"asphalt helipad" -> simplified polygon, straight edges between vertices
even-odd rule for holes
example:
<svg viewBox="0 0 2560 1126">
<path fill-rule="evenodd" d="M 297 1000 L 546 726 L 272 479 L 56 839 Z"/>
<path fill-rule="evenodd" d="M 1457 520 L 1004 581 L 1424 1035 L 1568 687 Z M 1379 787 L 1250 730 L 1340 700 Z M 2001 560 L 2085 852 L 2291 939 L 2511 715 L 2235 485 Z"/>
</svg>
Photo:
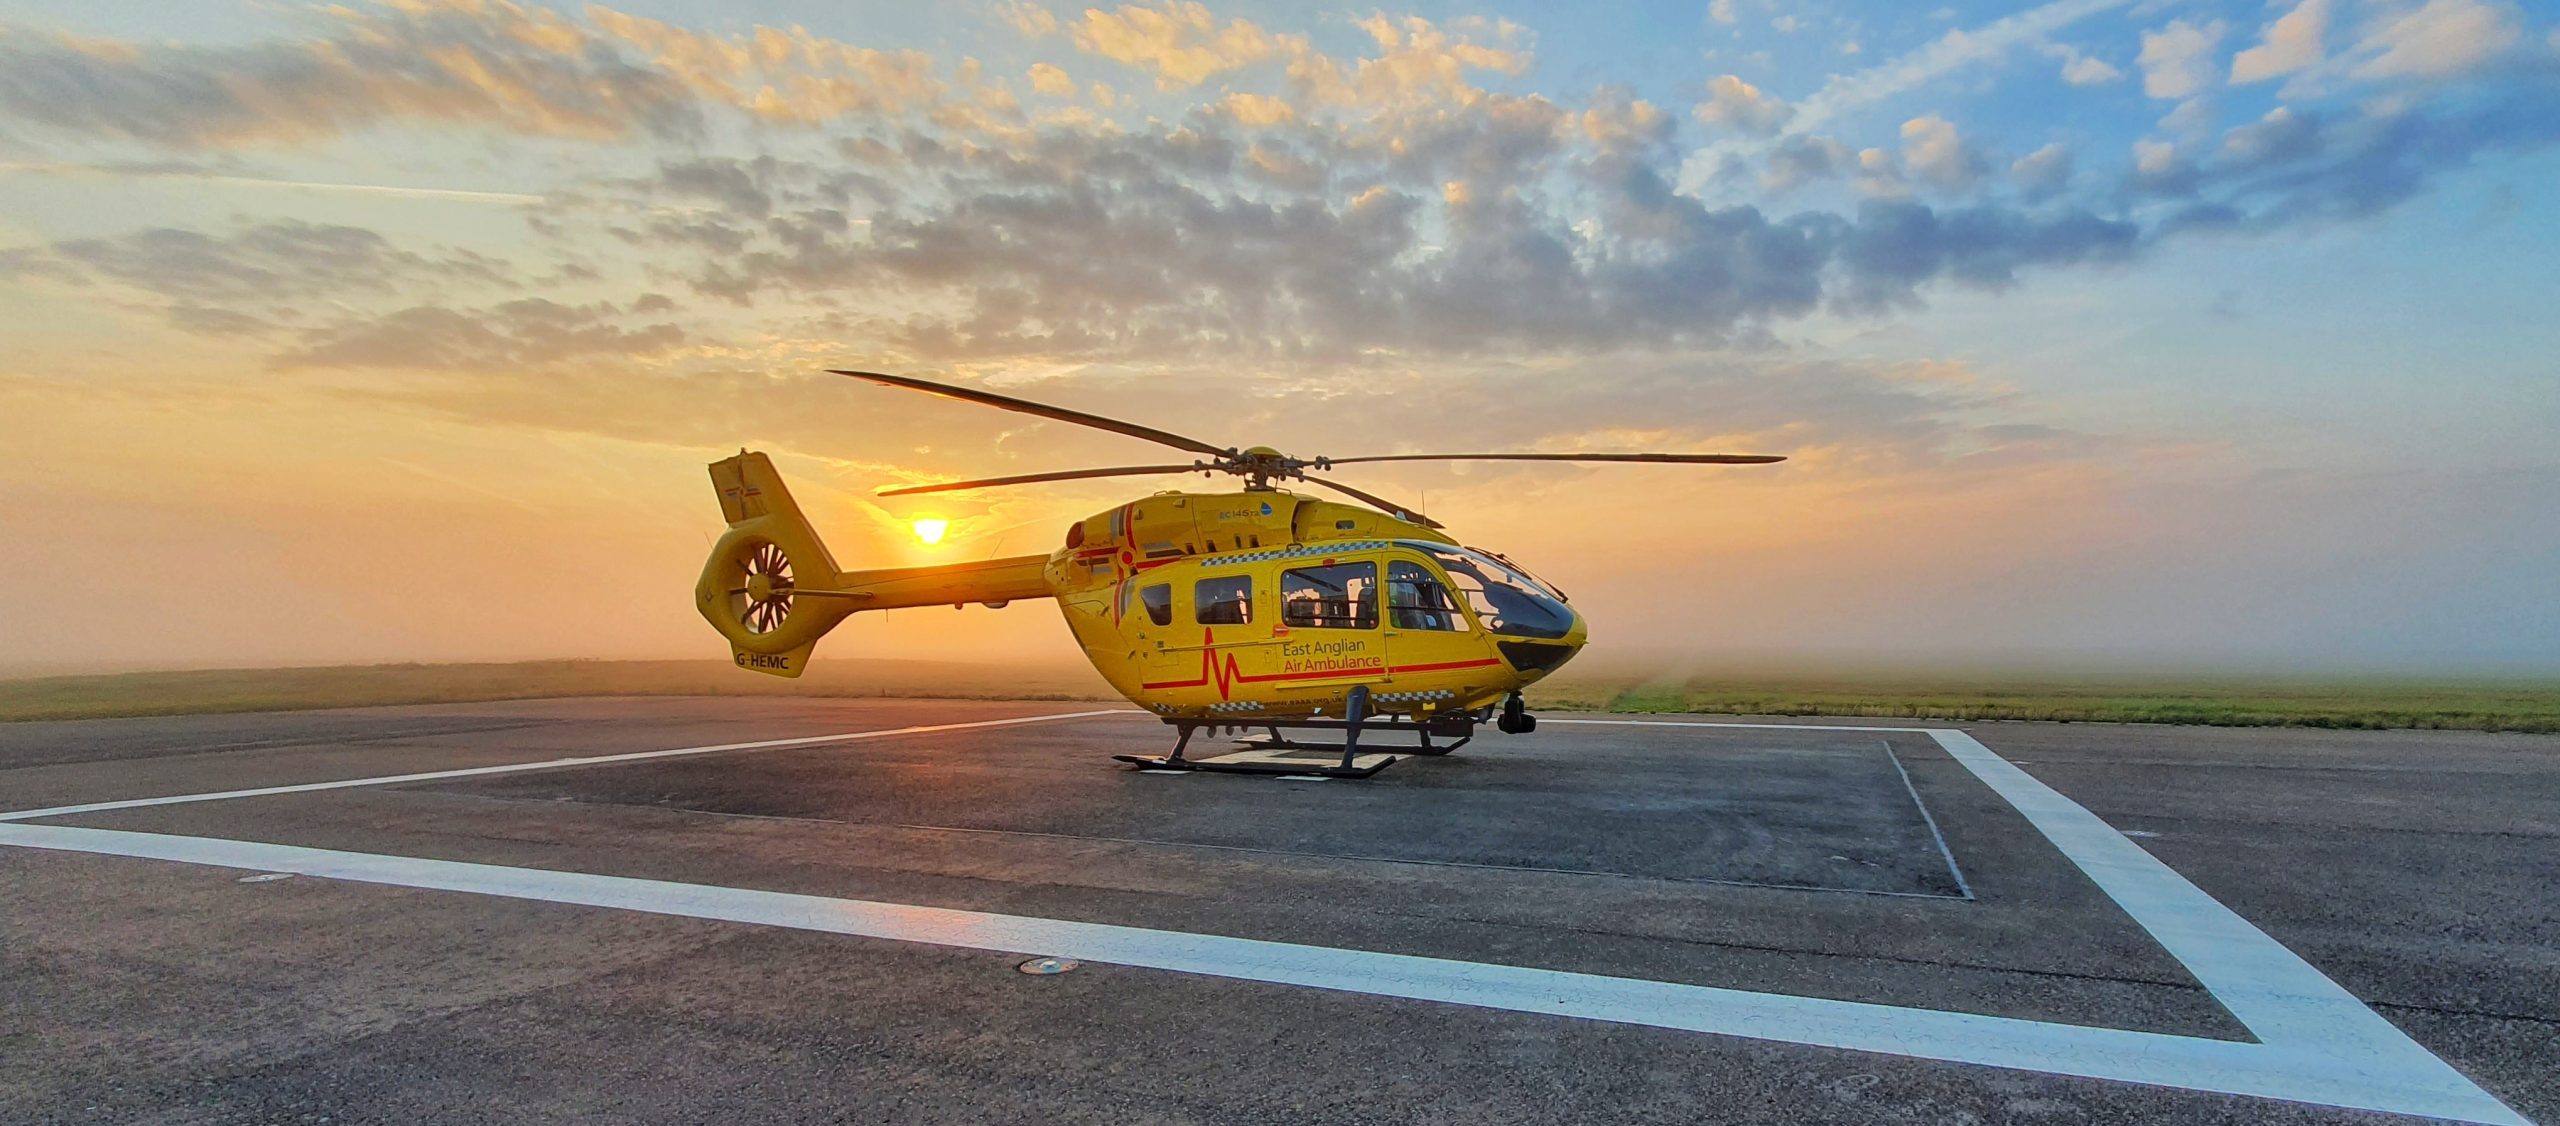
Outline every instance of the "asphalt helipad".
<svg viewBox="0 0 2560 1126">
<path fill-rule="evenodd" d="M 2373 1122 L 2404 1114 L 2496 1123 L 2560 1117 L 2560 739 L 2476 734 L 1556 716 L 1530 738 L 1486 736 L 1451 758 L 1406 760 L 1366 783 L 1133 772 L 1106 756 L 1162 748 L 1162 728 L 1134 712 L 1052 703 L 611 699 L 0 726 L 0 1036 L 0 1121 L 844 1120 L 1077 1122 L 1397 1121 Z"/>
</svg>

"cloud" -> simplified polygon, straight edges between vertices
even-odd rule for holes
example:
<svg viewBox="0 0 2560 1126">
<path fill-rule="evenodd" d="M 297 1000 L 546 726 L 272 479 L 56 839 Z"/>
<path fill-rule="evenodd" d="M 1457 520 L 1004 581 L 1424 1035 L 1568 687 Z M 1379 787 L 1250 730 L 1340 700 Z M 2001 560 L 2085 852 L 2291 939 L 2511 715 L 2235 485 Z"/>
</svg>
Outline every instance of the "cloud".
<svg viewBox="0 0 2560 1126">
<path fill-rule="evenodd" d="M 2256 83 L 2298 71 L 2322 61 L 2325 50 L 2325 36 L 2332 17 L 2332 0 L 2302 0 L 2265 28 L 2260 45 L 2240 51 L 2233 59 L 2229 78 L 2234 85 Z"/>
<path fill-rule="evenodd" d="M 1762 180 L 1763 189 L 1773 192 L 1784 192 L 1808 182 L 1845 175 L 1855 166 L 1856 156 L 1844 143 L 1828 137 L 1790 137 L 1782 140 L 1770 153 Z"/>
<path fill-rule="evenodd" d="M 2511 49 L 2521 37 L 2521 17 L 2511 5 L 2483 0 L 2431 0 L 2412 11 L 2378 20 L 2359 43 L 2358 51 L 2371 56 L 2354 68 L 2356 76 L 2371 78 L 2443 78 L 2467 72 Z"/>
<path fill-rule="evenodd" d="M 1231 18 L 1222 26 L 1203 4 L 1173 0 L 1160 6 L 1124 5 L 1113 11 L 1090 8 L 1065 30 L 1077 48 L 1155 75 L 1160 88 L 1173 89 L 1194 86 L 1212 76 L 1272 58 L 1280 48 L 1279 39 L 1251 21 Z"/>
<path fill-rule="evenodd" d="M 1693 111 L 1700 122 L 1726 127 L 1753 136 L 1772 136 L 1793 113 L 1793 109 L 1781 100 L 1765 95 L 1756 87 L 1731 74 L 1713 78 L 1708 85 L 1706 98 Z"/>
<path fill-rule="evenodd" d="M 1038 63 L 1029 68 L 1027 76 L 1035 93 L 1054 98 L 1073 99 L 1077 93 L 1076 83 L 1063 69 L 1048 63 Z"/>
<path fill-rule="evenodd" d="M 1899 163 L 1893 154 L 1881 148 L 1870 147 L 1859 151 L 1857 157 L 1859 174 L 1856 185 L 1861 194 L 1871 198 L 1884 199 L 1899 199 L 1907 197 L 1910 192 Z"/>
<path fill-rule="evenodd" d="M 1985 161 L 1967 145 L 1954 124 L 1934 113 L 1906 121 L 1901 128 L 1905 167 L 1916 177 L 1945 190 L 1960 191 L 1970 188 L 1988 168 Z"/>
<path fill-rule="evenodd" d="M 2045 53 L 2063 61 L 2059 76 L 2068 84 L 2075 86 L 2100 85 L 2117 81 L 2124 77 L 2122 70 L 2096 57 L 2088 55 L 2069 45 L 2054 43 L 2045 45 Z"/>
<path fill-rule="evenodd" d="M 2210 87 L 2220 72 L 2210 55 L 2228 29 L 2224 22 L 2217 20 L 2199 25 L 2176 19 L 2158 31 L 2142 33 L 2138 63 L 2144 74 L 2144 92 L 2153 99 L 2182 100 L 2195 96 Z"/>
<path fill-rule="evenodd" d="M 605 53 L 615 66 L 626 63 L 625 53 L 638 56 L 640 66 L 672 76 L 705 101 L 742 109 L 767 120 L 813 123 L 849 116 L 892 112 L 920 106 L 944 93 L 931 58 L 918 50 L 882 51 L 812 34 L 797 26 L 786 30 L 761 25 L 738 35 L 698 32 L 591 3 L 584 12 L 601 33 L 592 39 L 572 40 L 575 28 L 553 24 L 550 37 L 564 53 L 574 45 L 585 58 Z M 459 6 L 505 15 L 513 11 L 507 0 L 491 0 L 483 9 L 476 0 L 446 0 Z"/>
<path fill-rule="evenodd" d="M 2245 165 L 2262 165 L 2301 159 L 2315 154 L 2319 146 L 2319 126 L 2313 119 L 2288 107 L 2277 107 L 2255 122 L 2235 127 L 2224 136 L 2221 152 Z"/>
<path fill-rule="evenodd" d="M 361 293 L 387 293 L 415 286 L 507 282 L 513 271 L 505 263 L 465 251 L 446 251 L 430 256 L 399 249 L 370 229 L 287 220 L 264 221 L 219 236 L 179 228 L 150 228 L 110 238 L 86 238 L 0 252 L 0 276 L 42 274 L 65 280 L 109 279 L 180 303 L 260 306 Z M 194 314 L 199 325 L 223 324 L 237 332 L 244 322 L 200 310 Z"/>
<path fill-rule="evenodd" d="M 2140 232 L 2133 224 L 2074 209 L 2035 215 L 1987 205 L 1941 211 L 1909 201 L 1870 201 L 1860 207 L 1855 224 L 1844 231 L 1838 254 L 1847 274 L 1834 302 L 1847 309 L 1871 312 L 1915 304 L 1921 285 L 1940 278 L 1995 291 L 2015 284 L 2021 268 L 2126 260 L 2139 248 Z"/>
<path fill-rule="evenodd" d="M 2073 154 L 2067 146 L 2059 142 L 2050 142 L 2012 163 L 2009 172 L 2014 182 L 2032 198 L 2045 198 L 2057 193 L 2067 185 L 2073 169 Z"/>
<path fill-rule="evenodd" d="M 2006 190 L 1965 207 L 1935 197 L 1980 191 L 1996 166 L 1979 141 L 1936 113 L 1907 119 L 1896 142 L 1865 149 L 1802 130 L 1806 111 L 1723 75 L 1698 116 L 1768 136 L 1759 162 L 1734 155 L 1710 201 L 1673 190 L 1675 114 L 1610 87 L 1577 104 L 1479 88 L 1475 78 L 1529 67 L 1528 33 L 1503 22 L 1370 18 L 1359 21 L 1378 50 L 1372 58 L 1320 56 L 1297 37 L 1273 35 L 1265 69 L 1189 97 L 1187 108 L 1138 123 L 1024 110 L 1000 81 L 964 61 L 930 113 L 864 117 L 803 146 L 824 159 L 669 154 L 648 174 L 586 180 L 527 217 L 564 264 L 530 280 L 486 259 L 378 245 L 355 266 L 288 277 L 297 260 L 338 261 L 271 234 L 287 250 L 266 253 L 236 236 L 161 230 L 80 247 L 24 247 L 0 263 L 12 273 L 157 286 L 165 315 L 193 331 L 289 340 L 299 363 L 390 354 L 381 341 L 459 316 L 476 321 L 457 354 L 536 356 L 569 322 L 506 298 L 588 310 L 598 295 L 587 249 L 639 263 L 647 286 L 734 302 L 750 318 L 766 303 L 840 318 L 839 332 L 915 357 L 1175 363 L 1223 353 L 1267 357 L 1586 355 L 1617 348 L 1691 349 L 1770 340 L 1773 327 L 1830 309 L 1868 315 L 1913 306 L 1937 286 L 2005 287 L 2033 269 L 2120 260 L 2191 229 L 2263 229 L 2385 208 L 2474 154 L 2537 145 L 2554 129 L 2528 85 L 2348 114 L 2295 110 L 2214 137 L 2202 97 L 2183 100 L 2161 134 L 2103 168 L 2080 168 L 2059 140 L 2009 164 Z M 711 36 L 593 13 L 559 34 L 636 55 L 690 89 L 814 65 L 834 55 L 806 34 Z M 1868 204 L 1801 211 L 1723 204 L 1754 181 L 1770 193 L 1840 178 Z M 588 314 L 588 339 L 657 348 L 657 311 L 630 306 Z M 2042 7 L 2000 33 L 2010 45 L 2103 5 Z M 365 300 L 362 323 L 289 308 L 292 293 Z M 1184 9 L 1147 9 L 1214 41 L 1234 26 Z M 1942 37 L 1938 60 L 1989 57 L 1994 45 Z M 2222 31 L 2178 23 L 2154 36 L 2210 44 Z M 165 271 L 161 260 L 224 264 Z M 2154 48 L 2145 70 L 2176 69 Z M 430 283 L 492 292 L 418 292 Z"/>
<path fill-rule="evenodd" d="M 531 135 L 610 139 L 640 135 L 693 136 L 702 131 L 704 106 L 723 106 L 770 120 L 809 122 L 910 107 L 938 93 L 930 59 L 917 52 L 878 52 L 792 30 L 759 27 L 740 36 L 700 33 L 591 4 L 584 21 L 503 0 L 418 0 L 384 8 L 319 8 L 314 35 L 225 46 L 106 42 L 35 32 L 0 31 L 0 112 L 66 133 L 187 148 L 306 143 L 384 125 L 478 126 Z"/>
<path fill-rule="evenodd" d="M 2013 49 L 2043 43 L 2048 35 L 2082 19 L 2132 4 L 2135 0 L 2056 0 L 1973 29 L 1952 29 L 1925 46 L 1866 70 L 1829 79 L 1818 91 L 1799 102 L 1793 127 L 1800 132 L 1821 126 L 1843 112 L 1883 101 L 1965 68 L 2000 59 Z M 1946 9 L 1945 18 L 1953 18 L 1952 9 Z"/>
<path fill-rule="evenodd" d="M 1595 93 L 1592 103 L 1578 119 L 1585 139 L 1597 149 L 1609 153 L 1643 152 L 1667 145 L 1673 138 L 1676 127 L 1671 115 L 1649 102 L 1629 96 L 1623 91 L 1605 88 Z"/>
<path fill-rule="evenodd" d="M 1257 141 L 1249 147 L 1245 160 L 1249 175 L 1263 183 L 1278 188 L 1304 192 L 1317 191 L 1328 184 L 1330 177 L 1325 167 L 1279 142 Z"/>
<path fill-rule="evenodd" d="M 766 225 L 723 223 L 737 245 L 691 240 L 652 260 L 691 272 L 696 290 L 742 300 L 767 289 L 843 301 L 869 319 L 853 327 L 913 357 L 1032 357 L 1168 361 L 1214 355 L 1292 356 L 1553 354 L 1724 343 L 1830 306 L 1869 312 L 1911 305 L 1930 283 L 2006 286 L 2022 268 L 2125 256 L 2138 245 L 2138 228 L 2069 209 L 2039 215 L 1926 209 L 1776 217 L 1751 207 L 1715 207 L 1670 191 L 1661 111 L 1627 101 L 1573 116 L 1538 100 L 1489 97 L 1383 147 L 1199 121 L 1162 132 L 1103 136 L 1050 130 L 1017 151 L 966 150 L 922 141 L 867 152 L 880 178 L 934 177 L 948 192 L 880 207 L 864 232 L 833 221 L 784 224 L 785 202 Z M 1912 136 L 1916 175 L 1933 184 L 1971 184 L 1984 169 L 1960 139 L 1926 123 Z M 1846 172 L 1845 145 L 1799 145 L 1803 162 Z M 1568 211 L 1540 186 L 1557 173 L 1581 184 Z"/>
<path fill-rule="evenodd" d="M 2129 194 L 2169 199 L 2191 199 L 2198 196 L 2205 174 L 2194 158 L 2176 142 L 2157 138 L 2141 138 L 2132 143 L 2133 168 L 2124 185 Z M 2212 224 L 2198 221 L 2207 216 L 2219 216 L 2226 211 L 2225 205 L 2217 202 L 2202 202 L 2190 207 L 2164 226 L 2173 229 L 2182 226 L 2199 227 Z"/>
<path fill-rule="evenodd" d="M 2257 231 L 2364 218 L 2418 196 L 2434 177 L 2493 155 L 2533 150 L 2560 143 L 2560 85 L 2541 82 L 2394 113 L 2327 114 L 2285 109 L 2227 133 L 2217 160 L 2198 166 L 2193 183 L 2200 194 L 2213 201 L 2210 209 L 2181 221 Z"/>
<path fill-rule="evenodd" d="M 2123 72 L 2118 68 L 2095 57 L 2081 56 L 2069 60 L 2062 69 L 2061 76 L 2067 83 L 2077 86 L 2097 85 L 2117 81 L 2123 77 Z"/>
<path fill-rule="evenodd" d="M 338 194 L 383 198 L 482 203 L 503 206 L 543 204 L 545 196 L 527 193 L 290 178 L 262 172 L 231 157 L 201 162 L 173 160 L 43 161 L 0 161 L 0 173 L 79 176 L 183 179 L 224 186 L 287 192 Z"/>
<path fill-rule="evenodd" d="M 656 323 L 630 329 L 617 322 L 625 313 L 661 307 L 645 300 L 627 311 L 608 303 L 571 306 L 541 298 L 524 298 L 480 310 L 461 310 L 438 305 L 412 306 L 377 317 L 358 318 L 305 333 L 300 342 L 271 361 L 279 369 L 322 368 L 379 368 L 465 372 L 509 372 L 572 360 L 629 359 L 661 354 L 685 342 L 685 333 L 674 324 Z"/>
<path fill-rule="evenodd" d="M 729 214 L 759 219 L 770 214 L 774 204 L 769 182 L 778 163 L 770 156 L 748 161 L 701 159 L 660 163 L 660 182 L 672 196 L 701 198 Z"/>
<path fill-rule="evenodd" d="M 2216 109 L 2213 99 L 2206 97 L 2194 97 L 2182 102 L 2158 121 L 2158 127 L 2166 132 L 2188 137 L 2194 137 L 2209 131 L 2215 120 Z"/>
<path fill-rule="evenodd" d="M 1295 121 L 1298 115 L 1295 108 L 1282 98 L 1247 92 L 1230 92 L 1219 101 L 1218 107 L 1241 124 L 1248 126 L 1267 126 Z"/>
<path fill-rule="evenodd" d="M 1466 77 L 1470 71 L 1488 71 L 1515 76 L 1524 74 L 1535 64 L 1526 29 L 1506 19 L 1472 26 L 1492 32 L 1490 43 L 1479 42 L 1470 34 L 1454 34 L 1420 17 L 1390 18 L 1380 13 L 1354 22 L 1373 39 L 1380 53 L 1345 63 L 1312 49 L 1303 37 L 1289 37 L 1284 44 L 1288 51 L 1287 78 L 1297 96 L 1317 103 L 1405 113 L 1476 102 L 1487 95 Z"/>
</svg>

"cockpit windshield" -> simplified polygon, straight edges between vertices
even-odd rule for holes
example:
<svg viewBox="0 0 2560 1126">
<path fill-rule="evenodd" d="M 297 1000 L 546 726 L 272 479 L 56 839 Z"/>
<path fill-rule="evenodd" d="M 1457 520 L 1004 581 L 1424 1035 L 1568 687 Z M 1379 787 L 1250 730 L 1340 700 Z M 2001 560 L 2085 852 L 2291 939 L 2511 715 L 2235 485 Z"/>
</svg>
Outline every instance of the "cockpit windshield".
<svg viewBox="0 0 2560 1126">
<path fill-rule="evenodd" d="M 1554 590 L 1514 568 L 1473 549 L 1432 546 L 1430 550 L 1461 595 L 1470 602 L 1487 633 L 1551 639 L 1565 637 L 1573 625 L 1573 615 Z"/>
</svg>

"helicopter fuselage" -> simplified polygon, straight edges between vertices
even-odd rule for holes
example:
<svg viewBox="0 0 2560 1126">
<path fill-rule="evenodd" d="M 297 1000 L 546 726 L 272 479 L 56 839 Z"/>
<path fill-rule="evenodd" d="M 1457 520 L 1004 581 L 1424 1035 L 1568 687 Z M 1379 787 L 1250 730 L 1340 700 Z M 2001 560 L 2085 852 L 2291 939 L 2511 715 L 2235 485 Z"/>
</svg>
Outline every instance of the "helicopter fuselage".
<svg viewBox="0 0 2560 1126">
<path fill-rule="evenodd" d="M 1480 709 L 1547 675 L 1571 657 L 1586 640 L 1584 623 L 1558 592 L 1496 555 L 1462 547 L 1444 533 L 1376 511 L 1266 489 L 1214 494 L 1161 493 L 1097 514 L 1071 527 L 1068 545 L 1051 556 L 1043 573 L 1074 635 L 1094 665 L 1119 692 L 1166 717 L 1251 719 L 1340 715 L 1351 688 L 1366 685 L 1373 711 L 1421 717 Z"/>
</svg>

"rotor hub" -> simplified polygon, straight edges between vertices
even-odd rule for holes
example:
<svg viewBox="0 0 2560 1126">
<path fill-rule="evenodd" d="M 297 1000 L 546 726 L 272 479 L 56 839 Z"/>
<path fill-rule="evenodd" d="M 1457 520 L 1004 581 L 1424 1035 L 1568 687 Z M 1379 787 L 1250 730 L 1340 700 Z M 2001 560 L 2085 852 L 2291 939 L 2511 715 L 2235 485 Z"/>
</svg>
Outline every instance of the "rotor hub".
<svg viewBox="0 0 2560 1126">
<path fill-rule="evenodd" d="M 1311 465 L 1321 465 L 1324 459 L 1317 459 L 1313 462 L 1287 455 L 1269 446 L 1256 446 L 1230 452 L 1211 462 L 1198 463 L 1203 470 L 1229 473 L 1247 478 L 1247 489 L 1252 490 L 1270 490 L 1272 480 L 1303 479 L 1305 469 Z"/>
</svg>

